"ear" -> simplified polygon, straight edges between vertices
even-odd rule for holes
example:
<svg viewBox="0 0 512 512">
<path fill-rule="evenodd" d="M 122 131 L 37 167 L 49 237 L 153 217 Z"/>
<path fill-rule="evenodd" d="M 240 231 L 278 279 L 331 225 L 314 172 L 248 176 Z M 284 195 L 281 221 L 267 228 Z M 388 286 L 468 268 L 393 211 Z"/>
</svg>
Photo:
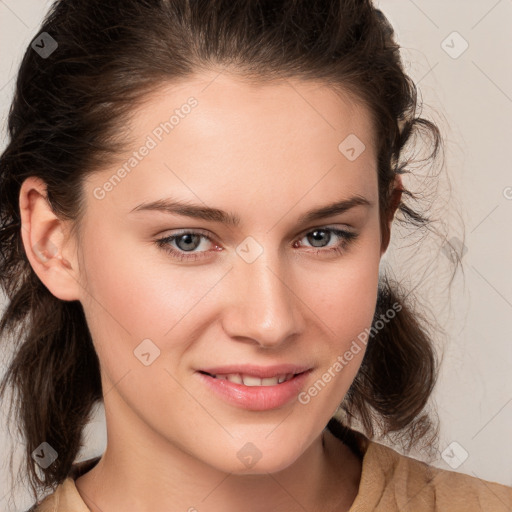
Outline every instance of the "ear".
<svg viewBox="0 0 512 512">
<path fill-rule="evenodd" d="M 79 283 L 78 266 L 76 261 L 73 241 L 69 239 L 69 221 L 63 221 L 53 212 L 47 199 L 46 184 L 40 179 L 36 177 L 29 177 L 21 185 L 19 199 L 19 204 L 21 219 L 21 235 L 26 254 L 33 269 L 46 288 L 56 297 L 66 301 L 79 300 L 81 287 Z"/>
<path fill-rule="evenodd" d="M 384 230 L 382 242 L 381 247 L 381 256 L 385 253 L 389 245 L 390 240 L 391 236 L 391 227 L 394 216 L 401 200 L 403 188 L 402 180 L 400 175 L 396 174 L 392 187 L 390 202 L 389 208 L 388 215 L 383 224 Z"/>
</svg>

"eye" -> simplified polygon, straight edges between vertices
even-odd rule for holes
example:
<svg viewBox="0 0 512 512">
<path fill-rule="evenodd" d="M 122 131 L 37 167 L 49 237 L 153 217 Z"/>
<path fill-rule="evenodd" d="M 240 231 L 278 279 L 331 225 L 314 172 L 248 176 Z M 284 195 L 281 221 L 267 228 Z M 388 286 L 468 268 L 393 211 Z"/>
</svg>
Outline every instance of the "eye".
<svg viewBox="0 0 512 512">
<path fill-rule="evenodd" d="M 174 258 L 180 260 L 195 261 L 199 259 L 205 258 L 204 254 L 210 251 L 193 252 L 200 247 L 202 239 L 206 239 L 213 244 L 213 241 L 207 233 L 200 230 L 194 230 L 186 231 L 184 230 L 179 233 L 168 236 L 158 239 L 155 243 Z M 312 252 L 317 255 L 322 254 L 343 254 L 352 241 L 358 238 L 359 234 L 354 232 L 331 227 L 322 227 L 308 230 L 299 240 L 306 238 L 308 242 L 317 250 L 305 252 Z M 333 239 L 333 235 L 339 240 L 331 247 L 324 245 L 329 243 Z M 215 243 L 216 251 L 220 249 Z M 297 247 L 297 242 L 295 242 L 293 247 Z"/>
<path fill-rule="evenodd" d="M 340 254 L 346 250 L 352 241 L 356 239 L 359 235 L 357 233 L 332 227 L 322 227 L 320 228 L 316 228 L 307 232 L 302 238 L 306 238 L 309 244 L 310 242 L 314 248 L 321 249 L 314 252 L 317 254 L 322 253 L 338 253 Z M 327 249 L 323 249 L 326 242 L 327 244 L 333 239 L 333 235 L 339 239 L 334 245 Z"/>
<path fill-rule="evenodd" d="M 161 238 L 156 241 L 157 245 L 177 259 L 194 261 L 204 256 L 201 256 L 202 251 L 198 253 L 190 253 L 201 246 L 201 239 L 205 239 L 212 242 L 211 238 L 204 232 L 198 230 L 193 231 L 185 231 L 162 238 Z M 172 243 L 176 244 L 177 249 L 172 246 Z"/>
</svg>

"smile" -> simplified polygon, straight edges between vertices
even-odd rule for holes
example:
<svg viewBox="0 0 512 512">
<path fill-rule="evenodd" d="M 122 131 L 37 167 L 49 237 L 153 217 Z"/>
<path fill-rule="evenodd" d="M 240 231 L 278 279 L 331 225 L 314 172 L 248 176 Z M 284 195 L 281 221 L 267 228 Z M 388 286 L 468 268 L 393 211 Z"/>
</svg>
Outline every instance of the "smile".
<svg viewBox="0 0 512 512">
<path fill-rule="evenodd" d="M 210 373 L 203 371 L 196 371 L 195 374 L 212 394 L 213 396 L 238 408 L 254 411 L 263 411 L 275 409 L 296 402 L 299 394 L 306 386 L 306 381 L 313 370 L 310 369 L 299 373 L 280 373 L 274 376 L 259 377 L 245 373 Z"/>
<path fill-rule="evenodd" d="M 234 373 L 226 374 L 209 375 L 217 379 L 226 380 L 233 383 L 251 387 L 256 386 L 274 386 L 290 380 L 296 375 L 294 373 L 282 374 L 274 377 L 260 378 L 256 376 L 246 374 Z"/>
</svg>

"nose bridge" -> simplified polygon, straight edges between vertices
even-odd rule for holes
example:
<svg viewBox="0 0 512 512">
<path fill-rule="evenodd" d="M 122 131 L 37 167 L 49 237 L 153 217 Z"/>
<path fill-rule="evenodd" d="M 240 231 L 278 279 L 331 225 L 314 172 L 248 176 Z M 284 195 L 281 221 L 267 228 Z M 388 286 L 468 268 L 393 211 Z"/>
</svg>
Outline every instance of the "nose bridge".
<svg viewBox="0 0 512 512">
<path fill-rule="evenodd" d="M 299 314 L 297 307 L 297 298 L 293 291 L 293 285 L 290 281 L 290 274 L 287 270 L 286 261 L 280 260 L 279 249 L 271 248 L 267 238 L 266 248 L 260 244 L 256 244 L 254 240 L 248 240 L 237 248 L 238 257 L 234 270 L 237 302 L 233 306 L 235 317 L 231 317 L 232 323 L 230 331 L 232 335 L 252 338 L 261 345 L 268 346 L 276 345 L 284 341 L 292 334 L 301 329 Z"/>
</svg>

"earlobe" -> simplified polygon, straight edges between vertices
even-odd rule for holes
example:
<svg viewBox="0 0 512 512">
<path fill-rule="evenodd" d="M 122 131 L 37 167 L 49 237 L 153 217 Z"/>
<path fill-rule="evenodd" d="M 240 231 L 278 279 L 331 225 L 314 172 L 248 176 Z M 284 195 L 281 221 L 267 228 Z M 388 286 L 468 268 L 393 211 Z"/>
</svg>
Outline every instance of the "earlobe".
<svg viewBox="0 0 512 512">
<path fill-rule="evenodd" d="M 21 222 L 21 235 L 27 257 L 34 271 L 42 282 L 53 295 L 62 300 L 80 300 L 80 288 L 77 263 L 67 236 L 67 226 L 52 210 L 46 195 L 46 183 L 37 177 L 29 177 L 23 183 L 20 190 L 19 203 Z"/>
</svg>

